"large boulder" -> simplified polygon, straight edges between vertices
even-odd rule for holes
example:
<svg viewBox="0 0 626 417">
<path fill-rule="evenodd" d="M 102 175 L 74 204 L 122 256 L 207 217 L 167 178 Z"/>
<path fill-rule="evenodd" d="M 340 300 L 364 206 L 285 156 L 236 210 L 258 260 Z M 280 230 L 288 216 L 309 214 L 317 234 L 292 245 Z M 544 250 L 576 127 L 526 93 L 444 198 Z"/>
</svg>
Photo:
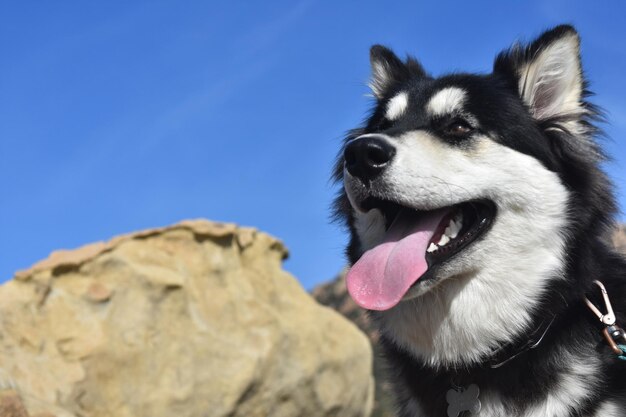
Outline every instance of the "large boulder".
<svg viewBox="0 0 626 417">
<path fill-rule="evenodd" d="M 10 394 L 7 401 L 19 412 L 60 417 L 159 417 L 369 416 L 373 400 L 372 355 L 368 340 L 357 328 L 332 310 L 317 304 L 281 266 L 287 251 L 279 241 L 253 229 L 202 221 L 189 221 L 174 226 L 127 235 L 71 251 L 56 252 L 27 271 L 19 272 L 13 280 L 0 287 L 0 387 Z M 18 410 L 22 400 L 26 410 Z"/>
</svg>

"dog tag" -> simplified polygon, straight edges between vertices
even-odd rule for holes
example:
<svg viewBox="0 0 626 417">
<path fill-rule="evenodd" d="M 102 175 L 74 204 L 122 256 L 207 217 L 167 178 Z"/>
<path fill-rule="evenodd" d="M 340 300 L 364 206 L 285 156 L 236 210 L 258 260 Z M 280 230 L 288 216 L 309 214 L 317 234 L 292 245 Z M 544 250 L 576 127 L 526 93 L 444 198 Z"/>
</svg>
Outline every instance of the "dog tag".
<svg viewBox="0 0 626 417">
<path fill-rule="evenodd" d="M 479 413 L 481 408 L 481 403 L 479 399 L 480 390 L 476 384 L 472 384 L 465 388 L 451 389 L 446 392 L 446 400 L 448 404 L 447 413 L 448 417 L 458 417 L 462 412 L 467 411 L 473 415 Z"/>
</svg>

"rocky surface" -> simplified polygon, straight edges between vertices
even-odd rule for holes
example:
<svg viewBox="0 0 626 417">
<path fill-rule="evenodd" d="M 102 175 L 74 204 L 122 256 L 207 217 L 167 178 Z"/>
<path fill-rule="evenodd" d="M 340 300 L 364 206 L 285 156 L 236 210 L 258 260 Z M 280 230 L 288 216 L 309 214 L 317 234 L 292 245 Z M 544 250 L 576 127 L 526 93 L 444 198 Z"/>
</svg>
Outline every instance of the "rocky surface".
<svg viewBox="0 0 626 417">
<path fill-rule="evenodd" d="M 374 355 L 374 362 L 373 366 L 374 376 L 376 382 L 375 395 L 375 401 L 371 417 L 393 417 L 393 401 L 390 386 L 385 381 L 385 367 L 381 352 L 377 344 L 378 336 L 378 332 L 372 324 L 364 310 L 357 305 L 350 297 L 347 291 L 345 283 L 345 270 L 330 282 L 317 286 L 312 292 L 313 297 L 321 304 L 325 305 L 337 311 L 357 325 L 369 338 L 372 344 Z"/>
<path fill-rule="evenodd" d="M 15 390 L 9 389 L 0 392 L 0 416 L 5 417 L 29 417 L 28 413 L 19 394 Z"/>
<path fill-rule="evenodd" d="M 333 310 L 318 305 L 280 265 L 287 252 L 280 242 L 256 230 L 204 221 L 195 221 L 119 237 L 109 242 L 90 245 L 77 250 L 57 252 L 0 287 L 0 391 L 0 415 L 22 417 L 98 417 L 307 416 L 368 417 L 373 403 L 372 352 L 366 337 Z"/>
</svg>

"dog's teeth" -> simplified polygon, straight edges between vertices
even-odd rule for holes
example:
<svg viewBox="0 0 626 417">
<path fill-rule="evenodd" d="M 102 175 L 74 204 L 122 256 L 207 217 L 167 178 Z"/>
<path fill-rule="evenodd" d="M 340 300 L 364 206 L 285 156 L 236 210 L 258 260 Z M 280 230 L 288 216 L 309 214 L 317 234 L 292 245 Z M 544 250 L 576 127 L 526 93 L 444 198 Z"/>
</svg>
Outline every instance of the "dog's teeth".
<svg viewBox="0 0 626 417">
<path fill-rule="evenodd" d="M 431 242 L 428 248 L 427 247 L 427 252 L 431 253 L 432 252 L 436 251 L 438 248 L 439 247 L 432 242 Z"/>
<path fill-rule="evenodd" d="M 450 233 L 445 233 L 447 234 L 453 239 L 457 237 L 460 230 L 460 227 L 458 223 L 453 220 L 451 220 L 449 228 L 450 229 Z"/>
<path fill-rule="evenodd" d="M 459 229 L 456 222 L 452 219 L 451 219 L 448 226 L 445 230 L 444 233 L 451 239 L 455 239 L 458 234 Z"/>
<path fill-rule="evenodd" d="M 461 212 L 459 212 L 455 217 L 453 221 L 454 221 L 456 228 L 456 234 L 458 234 L 462 228 L 463 226 L 463 217 Z"/>
<path fill-rule="evenodd" d="M 449 243 L 453 239 L 457 237 L 460 230 L 462 226 L 461 213 L 457 213 L 455 219 L 451 219 L 448 225 L 445 229 L 437 245 L 440 247 L 445 245 Z M 438 249 L 432 242 L 428 249 L 429 252 Z"/>
</svg>

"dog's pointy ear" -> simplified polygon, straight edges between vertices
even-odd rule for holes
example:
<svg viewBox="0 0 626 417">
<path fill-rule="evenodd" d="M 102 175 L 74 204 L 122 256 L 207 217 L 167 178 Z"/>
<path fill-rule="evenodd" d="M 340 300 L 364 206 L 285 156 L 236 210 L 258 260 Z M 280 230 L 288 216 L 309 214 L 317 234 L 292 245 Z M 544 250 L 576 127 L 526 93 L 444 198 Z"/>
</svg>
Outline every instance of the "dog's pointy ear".
<svg viewBox="0 0 626 417">
<path fill-rule="evenodd" d="M 425 73 L 421 65 L 414 59 L 410 57 L 404 62 L 399 59 L 391 50 L 381 45 L 373 45 L 370 50 L 371 77 L 369 85 L 374 95 L 377 99 L 381 99 L 392 86 L 408 79 L 413 76 L 424 76 Z"/>
<path fill-rule="evenodd" d="M 536 120 L 546 120 L 580 114 L 584 110 L 582 102 L 584 87 L 579 48 L 580 42 L 578 34 L 574 28 L 568 25 L 562 25 L 544 33 L 528 46 L 515 45 L 510 49 L 501 53 L 496 59 L 494 66 L 494 73 L 498 73 L 506 76 L 513 82 L 522 99 Z"/>
</svg>

